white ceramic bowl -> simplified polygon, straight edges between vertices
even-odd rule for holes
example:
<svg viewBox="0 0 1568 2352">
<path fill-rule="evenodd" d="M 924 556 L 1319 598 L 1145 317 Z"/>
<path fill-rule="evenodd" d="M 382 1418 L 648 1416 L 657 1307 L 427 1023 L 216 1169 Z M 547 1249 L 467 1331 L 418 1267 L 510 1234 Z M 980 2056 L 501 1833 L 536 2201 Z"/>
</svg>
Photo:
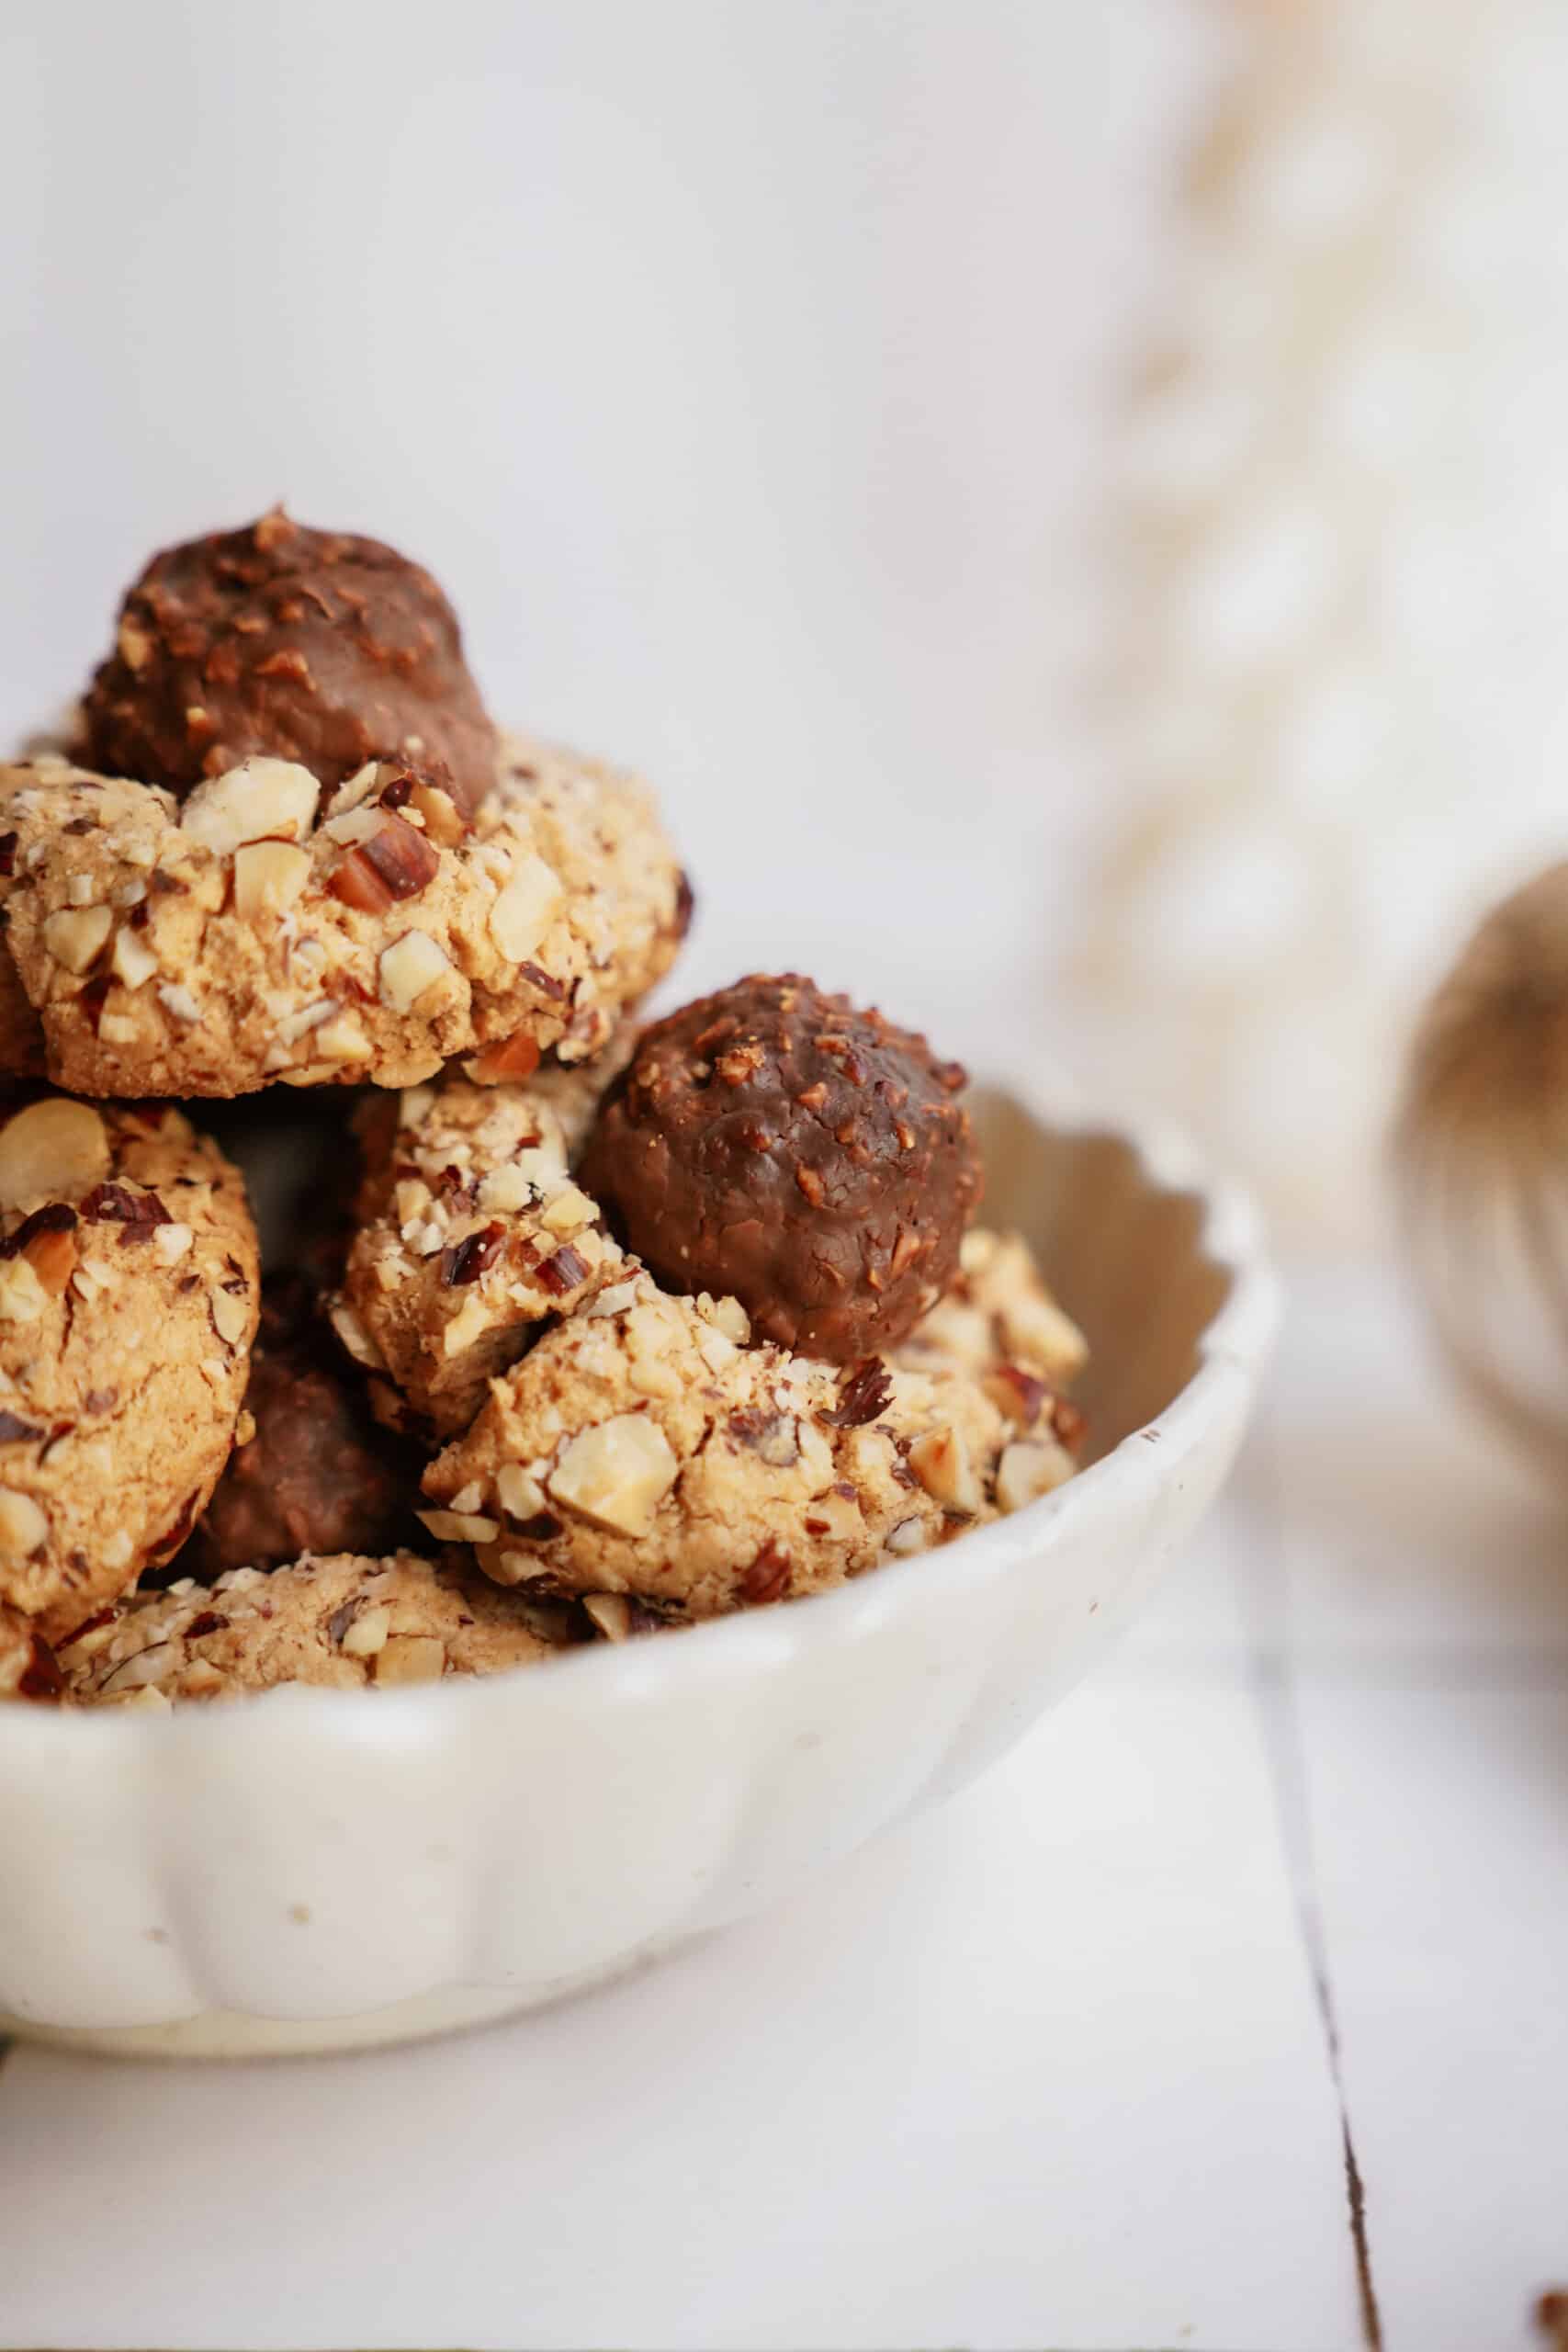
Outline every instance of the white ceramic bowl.
<svg viewBox="0 0 1568 2352">
<path fill-rule="evenodd" d="M 298 1690 L 166 1716 L 0 1709 L 0 2026 L 114 2052 L 233 2055 L 388 2041 L 501 2015 L 578 1988 L 775 1901 L 909 1812 L 956 1790 L 1010 1748 L 1134 1614 L 1157 1573 L 1215 1495 L 1235 1453 L 1275 1320 L 1275 1294 L 1249 1210 L 1207 1185 L 1179 1142 L 1106 1130 L 1064 1104 L 983 1088 L 976 1102 L 988 1168 L 987 1219 L 1027 1232 L 1095 1351 L 1083 1391 L 1096 1457 L 1068 1486 L 1008 1520 L 827 1595 L 652 1640 L 581 1651 L 513 1676 L 370 1695 Z"/>
</svg>

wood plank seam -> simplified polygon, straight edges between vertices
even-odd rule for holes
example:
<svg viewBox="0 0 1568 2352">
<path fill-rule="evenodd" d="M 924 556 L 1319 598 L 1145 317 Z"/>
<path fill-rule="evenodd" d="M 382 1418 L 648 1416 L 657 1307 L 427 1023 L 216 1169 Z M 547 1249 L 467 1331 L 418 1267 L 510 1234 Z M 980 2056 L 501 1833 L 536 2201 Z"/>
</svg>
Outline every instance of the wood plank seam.
<svg viewBox="0 0 1568 2352">
<path fill-rule="evenodd" d="M 1356 2277 L 1361 2331 L 1366 2352 L 1384 2352 L 1384 2336 L 1375 2286 L 1365 2183 L 1359 2165 L 1342 2064 L 1341 2045 L 1312 1841 L 1306 1759 L 1300 1727 L 1282 1554 L 1278 1540 L 1284 1498 L 1270 1417 L 1268 1411 L 1248 1450 L 1249 1467 L 1259 1474 L 1269 1507 L 1258 1530 L 1255 1573 L 1247 1579 L 1240 1599 L 1247 1636 L 1249 1676 L 1257 1702 L 1292 1894 L 1324 2037 L 1326 2061 L 1340 2126 L 1348 2220 Z"/>
</svg>

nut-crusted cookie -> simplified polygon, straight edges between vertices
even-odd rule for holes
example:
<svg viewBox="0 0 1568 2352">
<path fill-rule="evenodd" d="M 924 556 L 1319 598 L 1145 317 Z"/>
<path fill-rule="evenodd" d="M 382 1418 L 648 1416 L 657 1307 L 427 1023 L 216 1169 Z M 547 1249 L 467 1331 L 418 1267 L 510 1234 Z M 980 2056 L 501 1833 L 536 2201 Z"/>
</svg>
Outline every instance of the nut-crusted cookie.
<svg viewBox="0 0 1568 2352">
<path fill-rule="evenodd" d="M 946 1295 L 912 1332 L 897 1357 L 908 1368 L 994 1377 L 1012 1370 L 1028 1377 L 1043 1377 L 1054 1389 L 1066 1390 L 1082 1372 L 1088 1360 L 1088 1341 L 1046 1287 L 1030 1248 L 1021 1236 L 976 1228 L 964 1238 L 957 1277 Z M 1058 1414 L 1077 1423 L 1073 1409 L 1059 1399 Z"/>
<path fill-rule="evenodd" d="M 58 1657 L 67 1704 L 160 1704 L 225 1697 L 296 1683 L 344 1689 L 400 1687 L 458 1675 L 485 1676 L 540 1661 L 577 1637 L 572 1614 L 558 1606 L 503 1592 L 472 1570 L 401 1553 L 381 1560 L 344 1555 L 303 1559 L 269 1575 L 252 1567 L 230 1571 L 209 1589 L 184 1581 L 161 1593 L 139 1596 L 83 1626 L 62 1644 Z"/>
<path fill-rule="evenodd" d="M 17 1696 L 22 1679 L 31 1661 L 34 1638 L 30 1624 L 17 1612 L 0 1605 L 0 1698 Z"/>
<path fill-rule="evenodd" d="M 169 1106 L 94 1106 L 51 1093 L 27 1104 L 0 1125 L 0 1597 L 49 1637 L 130 1587 L 142 1569 L 169 1559 L 186 1538 L 226 1461 L 241 1407 L 259 1304 L 256 1239 L 238 1172 Z"/>
<path fill-rule="evenodd" d="M 543 1057 L 522 1037 L 505 1041 L 461 1061 L 447 1075 L 466 1077 L 472 1085 L 486 1087 L 527 1083 L 540 1089 L 558 1124 L 570 1164 L 577 1164 L 606 1091 L 626 1066 L 636 1045 L 637 1031 L 634 1019 L 624 1020 L 589 1061 L 561 1057 L 558 1051 Z"/>
<path fill-rule="evenodd" d="M 550 1332 L 493 1389 L 472 1428 L 433 1464 L 423 1482 L 437 1509 L 423 1515 L 437 1540 L 471 1542 L 491 1576 L 583 1593 L 624 1593 L 694 1618 L 810 1592 L 928 1546 L 1052 1489 L 1074 1466 L 1055 1426 L 1056 1397 L 1042 1368 L 1020 1380 L 1010 1358 L 928 1367 L 903 1352 L 840 1370 L 750 1340 L 746 1317 L 735 1301 L 669 1296 L 637 1268 Z"/>
<path fill-rule="evenodd" d="M 146 784 L 96 776 L 52 759 L 0 768 L 0 907 L 21 989 L 41 1020 L 50 1070 L 59 1083 L 93 1096 L 233 1096 L 272 1082 L 417 1084 L 455 1055 L 498 1058 L 553 1046 L 563 1062 L 588 1059 L 608 1041 L 622 1011 L 667 969 L 678 948 L 689 897 L 646 787 L 607 766 L 514 739 L 507 742 L 493 787 L 470 822 L 441 786 L 392 763 L 372 763 L 347 781 L 318 814 L 318 778 L 294 763 L 256 759 L 196 787 L 183 802 Z"/>
<path fill-rule="evenodd" d="M 494 731 L 463 658 L 458 623 L 447 599 L 428 573 L 385 544 L 363 537 L 310 529 L 276 508 L 253 525 L 168 548 L 152 558 L 123 599 L 113 652 L 96 672 L 82 709 L 85 763 L 107 775 L 136 776 L 180 794 L 259 753 L 303 763 L 330 790 L 372 758 L 389 757 L 443 766 L 459 806 L 470 811 L 484 795 L 494 763 Z"/>
<path fill-rule="evenodd" d="M 369 1159 L 343 1289 L 331 1312 L 347 1351 L 366 1368 L 388 1373 L 409 1403 L 444 1436 L 466 1427 L 483 1400 L 488 1381 L 515 1360 L 539 1324 L 569 1312 L 623 1267 L 622 1252 L 601 1229 L 597 1207 L 570 1176 L 570 1129 L 582 1125 L 593 1064 L 582 1072 L 546 1069 L 526 1084 L 480 1088 L 458 1078 L 402 1094 L 394 1124 L 378 1102 L 362 1124 Z"/>
<path fill-rule="evenodd" d="M 33 1623 L 19 1612 L 0 1605 L 0 1700 L 33 1700 L 47 1703 L 59 1699 L 64 1680 L 51 1648 L 36 1631 Z"/>
</svg>

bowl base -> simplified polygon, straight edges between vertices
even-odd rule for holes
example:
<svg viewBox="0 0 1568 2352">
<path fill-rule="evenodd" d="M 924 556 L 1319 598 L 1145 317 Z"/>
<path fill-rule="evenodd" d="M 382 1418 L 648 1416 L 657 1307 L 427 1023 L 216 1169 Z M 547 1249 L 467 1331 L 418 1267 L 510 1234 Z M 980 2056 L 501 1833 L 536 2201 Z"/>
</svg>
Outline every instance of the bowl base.
<svg viewBox="0 0 1568 2352">
<path fill-rule="evenodd" d="M 229 2010 L 213 2010 L 165 2023 L 114 2028 L 67 2028 L 0 2013 L 0 2037 L 91 2055 L 155 2061 L 228 2061 L 340 2053 L 410 2043 L 491 2024 L 627 1974 L 644 1962 L 641 1956 L 570 1979 L 535 1986 L 449 1986 L 369 2012 L 328 2018 L 277 2018 Z"/>
</svg>

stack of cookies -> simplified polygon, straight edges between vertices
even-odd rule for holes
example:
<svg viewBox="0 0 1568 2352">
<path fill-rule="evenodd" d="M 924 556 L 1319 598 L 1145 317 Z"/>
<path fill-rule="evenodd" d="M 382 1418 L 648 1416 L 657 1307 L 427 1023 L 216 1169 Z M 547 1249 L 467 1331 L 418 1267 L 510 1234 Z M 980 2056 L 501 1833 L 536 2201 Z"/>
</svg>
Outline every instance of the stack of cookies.
<svg viewBox="0 0 1568 2352">
<path fill-rule="evenodd" d="M 913 1035 L 795 975 L 753 976 L 635 1035 L 629 1013 L 677 956 L 693 896 L 647 788 L 610 767 L 495 729 L 467 667 L 452 607 L 430 575 L 378 541 L 308 529 L 277 514 L 157 555 L 131 588 L 69 741 L 0 772 L 0 1692 L 71 1704 L 164 1705 L 293 1681 L 362 1687 L 480 1673 L 822 1589 L 1024 1505 L 1070 1475 L 1078 1419 L 1064 1395 L 1084 1351 L 1021 1242 L 974 1226 L 983 1180 L 957 1069 Z M 231 1159 L 202 1126 L 236 1127 L 221 1099 L 291 1087 L 345 1178 L 262 1258 L 243 1166 L 269 1121 L 244 1121 Z"/>
</svg>

